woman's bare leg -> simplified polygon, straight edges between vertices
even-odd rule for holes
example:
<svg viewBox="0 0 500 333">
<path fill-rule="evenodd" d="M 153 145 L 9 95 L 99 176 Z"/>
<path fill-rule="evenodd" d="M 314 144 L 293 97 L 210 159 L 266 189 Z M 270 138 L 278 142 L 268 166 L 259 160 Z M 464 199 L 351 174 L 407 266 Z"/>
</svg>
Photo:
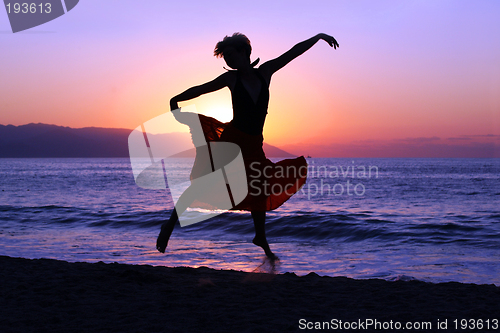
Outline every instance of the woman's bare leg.
<svg viewBox="0 0 500 333">
<path fill-rule="evenodd" d="M 178 217 L 177 212 L 175 206 L 174 208 L 171 215 L 169 220 L 167 221 L 162 225 L 160 233 L 157 239 L 156 247 L 159 252 L 164 253 L 166 248 L 168 244 L 169 239 L 176 224 L 178 220 Z"/>
<path fill-rule="evenodd" d="M 262 247 L 265 252 L 266 256 L 271 259 L 277 259 L 277 257 L 271 250 L 267 241 L 265 230 L 265 223 L 266 211 L 252 211 L 251 214 L 254 221 L 255 231 L 256 234 L 254 240 L 253 238 L 253 243 L 258 246 Z"/>
<path fill-rule="evenodd" d="M 159 252 L 164 253 L 166 248 L 168 244 L 169 239 L 178 220 L 179 220 L 178 213 L 182 215 L 187 208 L 192 204 L 196 197 L 196 188 L 189 186 L 183 193 L 178 200 L 176 204 L 168 221 L 167 221 L 162 225 L 160 233 L 157 239 L 156 247 Z"/>
</svg>

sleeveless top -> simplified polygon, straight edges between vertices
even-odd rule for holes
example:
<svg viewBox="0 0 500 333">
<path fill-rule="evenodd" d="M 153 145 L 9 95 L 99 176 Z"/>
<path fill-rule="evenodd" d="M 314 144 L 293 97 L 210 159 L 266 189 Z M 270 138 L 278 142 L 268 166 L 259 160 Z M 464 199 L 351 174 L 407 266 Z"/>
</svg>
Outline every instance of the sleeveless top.
<svg viewBox="0 0 500 333">
<path fill-rule="evenodd" d="M 248 187 L 248 195 L 231 210 L 262 211 L 269 211 L 278 208 L 285 202 L 305 184 L 307 177 L 307 162 L 303 156 L 291 159 L 285 159 L 274 163 L 266 157 L 263 148 L 263 141 L 262 130 L 267 113 L 269 97 L 269 91 L 267 83 L 260 73 L 254 69 L 261 82 L 261 89 L 256 104 L 242 83 L 238 71 L 236 83 L 231 92 L 233 108 L 233 120 L 229 123 L 223 123 L 213 118 L 198 114 L 206 142 L 219 141 L 235 143 L 240 147 L 245 167 Z M 214 170 L 211 159 L 207 159 L 203 149 L 197 147 L 197 152 L 191 175 L 191 180 L 210 173 Z M 196 200 L 189 206 L 199 208 L 210 209 L 205 203 Z M 283 175 L 283 170 L 287 170 L 286 175 Z M 210 149 L 206 152 L 211 155 Z M 268 173 L 272 177 L 267 177 Z M 228 194 L 230 188 L 228 184 Z"/>
<path fill-rule="evenodd" d="M 254 69 L 254 73 L 257 75 L 261 82 L 261 88 L 256 104 L 241 81 L 240 73 L 236 71 L 237 78 L 235 86 L 231 93 L 232 97 L 233 116 L 232 125 L 241 131 L 251 135 L 262 135 L 264 123 L 267 113 L 269 98 L 269 90 L 266 81 L 258 71 L 259 70 Z"/>
</svg>

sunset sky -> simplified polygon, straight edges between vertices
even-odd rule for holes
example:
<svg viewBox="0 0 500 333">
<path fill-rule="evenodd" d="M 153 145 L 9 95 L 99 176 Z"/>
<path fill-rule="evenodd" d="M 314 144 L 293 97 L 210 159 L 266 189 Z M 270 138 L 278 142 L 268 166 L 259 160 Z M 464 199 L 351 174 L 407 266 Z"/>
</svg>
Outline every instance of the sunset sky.
<svg viewBox="0 0 500 333">
<path fill-rule="evenodd" d="M 410 156 L 419 149 L 438 156 L 449 149 L 472 152 L 484 149 L 486 156 L 500 156 L 500 1 L 244 1 L 81 0 L 74 9 L 56 20 L 13 35 L 5 9 L 0 11 L 0 124 L 19 125 L 38 122 L 73 127 L 108 127 L 133 129 L 142 123 L 169 110 L 169 99 L 188 88 L 211 80 L 223 72 L 224 61 L 213 56 L 214 45 L 226 35 L 241 31 L 250 38 L 253 48 L 251 59 L 261 58 L 261 63 L 278 56 L 299 42 L 321 32 L 332 34 L 341 46 L 335 50 L 322 41 L 273 76 L 268 116 L 264 132 L 265 142 L 296 153 L 317 156 L 369 156 L 374 155 L 387 156 L 396 149 L 402 149 L 398 156 Z M 225 121 L 231 120 L 230 90 L 225 89 L 180 105 L 195 104 L 198 111 Z"/>
</svg>

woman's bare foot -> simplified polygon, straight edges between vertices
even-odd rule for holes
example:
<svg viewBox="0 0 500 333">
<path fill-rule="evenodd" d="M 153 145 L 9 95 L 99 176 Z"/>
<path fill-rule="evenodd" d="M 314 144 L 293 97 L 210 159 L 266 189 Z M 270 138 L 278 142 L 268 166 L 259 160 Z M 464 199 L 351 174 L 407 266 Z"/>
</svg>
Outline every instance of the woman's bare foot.
<svg viewBox="0 0 500 333">
<path fill-rule="evenodd" d="M 261 238 L 255 237 L 252 242 L 256 245 L 260 247 L 264 250 L 266 255 L 270 260 L 274 261 L 279 259 L 271 250 L 267 241 L 265 238 Z"/>
</svg>

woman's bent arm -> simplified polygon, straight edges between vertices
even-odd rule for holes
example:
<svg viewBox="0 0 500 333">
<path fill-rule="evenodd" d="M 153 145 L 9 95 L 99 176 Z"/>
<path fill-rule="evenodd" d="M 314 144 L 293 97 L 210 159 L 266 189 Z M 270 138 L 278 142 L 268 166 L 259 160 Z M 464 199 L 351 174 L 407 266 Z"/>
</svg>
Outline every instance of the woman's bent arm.
<svg viewBox="0 0 500 333">
<path fill-rule="evenodd" d="M 312 47 L 318 40 L 322 39 L 326 41 L 330 46 L 336 49 L 339 45 L 333 37 L 323 33 L 321 33 L 313 37 L 297 44 L 288 51 L 280 56 L 261 65 L 260 68 L 266 72 L 270 76 L 277 71 L 286 65 L 292 60 L 299 56 Z"/>
<path fill-rule="evenodd" d="M 227 75 L 229 73 L 224 73 L 213 80 L 204 84 L 192 87 L 188 89 L 182 93 L 173 97 L 170 101 L 170 107 L 172 111 L 178 108 L 178 102 L 189 100 L 197 97 L 201 95 L 215 91 L 223 88 L 228 86 Z"/>
</svg>

